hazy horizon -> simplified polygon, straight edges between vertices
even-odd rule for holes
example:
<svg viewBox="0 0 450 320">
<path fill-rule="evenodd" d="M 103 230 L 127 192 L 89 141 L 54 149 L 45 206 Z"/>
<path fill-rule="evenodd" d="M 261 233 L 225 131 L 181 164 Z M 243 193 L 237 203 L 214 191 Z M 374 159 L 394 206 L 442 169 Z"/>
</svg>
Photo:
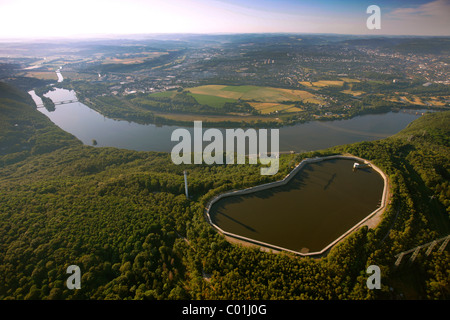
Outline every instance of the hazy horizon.
<svg viewBox="0 0 450 320">
<path fill-rule="evenodd" d="M 326 33 L 286 32 L 272 32 L 248 33 L 244 32 L 240 33 L 225 33 L 171 33 L 127 34 L 101 34 L 95 35 L 91 34 L 62 37 L 31 37 L 27 38 L 23 37 L 19 38 L 0 38 L 0 43 L 42 42 L 63 41 L 72 42 L 85 41 L 130 40 L 142 41 L 145 40 L 178 40 L 172 36 L 186 37 L 191 36 L 216 36 L 261 35 L 279 35 L 328 36 L 333 36 L 369 38 L 370 37 L 378 38 L 382 37 L 391 38 L 446 38 L 450 37 L 450 36 L 417 35 L 395 35 L 379 34 L 375 35 L 365 34 L 348 34 Z"/>
<path fill-rule="evenodd" d="M 252 1 L 248 0 L 165 0 L 133 0 L 129 1 L 115 0 L 78 0 L 43 0 L 38 2 L 29 0 L 0 0 L 0 38 L 4 40 L 65 38 L 89 38 L 128 35 L 187 34 L 219 34 L 282 33 L 321 34 L 407 36 L 450 36 L 450 25 L 448 18 L 450 11 L 450 0 L 415 0 L 408 3 L 398 0 L 361 1 L 349 0 L 336 1 L 326 0 L 313 1 L 271 0 Z M 369 30 L 366 26 L 367 18 L 371 15 L 366 12 L 368 6 L 375 4 L 381 8 L 381 30 Z"/>
</svg>

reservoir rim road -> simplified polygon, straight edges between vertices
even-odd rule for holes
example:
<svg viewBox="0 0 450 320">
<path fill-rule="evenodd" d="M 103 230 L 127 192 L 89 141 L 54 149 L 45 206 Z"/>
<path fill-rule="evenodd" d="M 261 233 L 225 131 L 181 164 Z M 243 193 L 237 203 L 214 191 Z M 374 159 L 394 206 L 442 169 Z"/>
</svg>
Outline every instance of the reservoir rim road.
<svg viewBox="0 0 450 320">
<path fill-rule="evenodd" d="M 224 235 L 227 240 L 232 243 L 238 243 L 247 246 L 258 246 L 265 250 L 294 253 L 294 255 L 314 257 L 317 258 L 325 255 L 331 248 L 344 239 L 354 231 L 365 225 L 371 228 L 376 227 L 379 223 L 389 201 L 390 197 L 390 189 L 388 176 L 378 167 L 368 160 L 349 154 L 340 154 L 338 155 L 310 158 L 303 159 L 298 165 L 281 180 L 251 187 L 245 189 L 229 191 L 220 194 L 213 197 L 207 204 L 204 211 L 205 217 L 208 223 L 219 232 Z M 249 194 L 285 185 L 308 163 L 314 163 L 333 159 L 343 159 L 359 161 L 368 165 L 380 175 L 384 182 L 381 202 L 379 207 L 370 213 L 365 217 L 320 251 L 310 252 L 300 252 L 265 242 L 250 238 L 230 232 L 224 230 L 215 224 L 212 220 L 210 214 L 211 209 L 214 204 L 221 199 L 228 197 Z"/>
</svg>

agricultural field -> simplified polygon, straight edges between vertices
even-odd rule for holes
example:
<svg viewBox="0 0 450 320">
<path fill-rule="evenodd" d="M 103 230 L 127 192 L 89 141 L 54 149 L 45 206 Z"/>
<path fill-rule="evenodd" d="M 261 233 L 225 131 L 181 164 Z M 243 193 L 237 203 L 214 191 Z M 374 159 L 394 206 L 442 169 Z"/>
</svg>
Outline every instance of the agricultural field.
<svg viewBox="0 0 450 320">
<path fill-rule="evenodd" d="M 28 77 L 35 78 L 43 80 L 56 80 L 58 79 L 56 73 L 52 71 L 28 71 L 30 72 L 26 72 L 23 76 Z"/>
<path fill-rule="evenodd" d="M 400 94 L 401 93 L 396 92 L 396 95 L 386 100 L 390 101 L 407 104 L 408 105 L 425 105 L 424 101 L 419 97 L 414 95 L 408 95 L 404 93 Z"/>
<path fill-rule="evenodd" d="M 233 102 L 239 100 L 246 101 L 256 109 L 264 114 L 270 113 L 275 111 L 294 112 L 302 111 L 300 108 L 294 107 L 294 103 L 299 101 L 319 104 L 323 102 L 321 98 L 307 91 L 286 89 L 270 87 L 247 86 L 206 85 L 197 87 L 186 89 L 199 103 L 206 104 L 213 106 L 219 107 L 226 102 Z M 292 101 L 292 104 L 287 103 Z"/>
<path fill-rule="evenodd" d="M 339 78 L 342 80 L 321 80 L 314 82 L 302 81 L 298 83 L 310 89 L 318 91 L 321 89 L 329 87 L 341 87 L 345 89 L 340 92 L 354 96 L 359 96 L 365 94 L 366 92 L 359 90 L 353 90 L 353 84 L 361 81 L 357 79 L 347 78 Z"/>
<path fill-rule="evenodd" d="M 227 102 L 235 102 L 236 100 L 237 99 L 233 99 L 216 96 L 211 95 L 197 94 L 191 94 L 193 93 L 189 94 L 194 97 L 198 102 L 198 103 L 208 105 L 217 108 L 221 108 Z"/>
<path fill-rule="evenodd" d="M 288 105 L 276 103 L 258 102 L 250 102 L 249 104 L 254 108 L 260 112 L 262 114 L 269 114 L 275 112 L 298 112 L 302 111 L 302 109 L 294 106 L 295 105 Z"/>
<path fill-rule="evenodd" d="M 135 54 L 130 53 L 128 54 L 123 54 L 119 56 L 111 57 L 106 58 L 102 63 L 103 64 L 123 64 L 127 65 L 132 64 L 137 64 L 145 62 L 147 60 L 162 56 L 162 55 L 169 54 L 166 52 L 141 52 L 143 53 Z"/>
<path fill-rule="evenodd" d="M 356 83 L 361 81 L 357 79 L 347 78 L 339 78 L 342 80 L 321 80 L 313 82 L 305 81 L 298 82 L 302 85 L 312 89 L 318 90 L 322 88 L 331 86 L 338 87 L 342 87 L 346 82 L 351 89 L 353 83 Z"/>
<path fill-rule="evenodd" d="M 450 96 L 443 96 L 439 97 L 435 96 L 427 97 L 420 97 L 416 95 L 409 94 L 396 92 L 396 95 L 386 100 L 390 101 L 404 104 L 405 106 L 412 105 L 427 107 L 427 106 L 444 107 L 450 100 Z"/>
<path fill-rule="evenodd" d="M 421 99 L 420 97 L 414 96 L 399 96 L 400 100 L 407 103 L 417 105 L 425 105 L 425 104 Z"/>
<path fill-rule="evenodd" d="M 343 86 L 346 81 L 342 80 L 322 80 L 314 82 L 302 81 L 299 83 L 307 87 L 315 89 L 319 89 L 324 87 L 333 86 Z"/>
<path fill-rule="evenodd" d="M 450 102 L 450 96 L 444 96 L 440 97 L 432 96 L 429 101 L 432 105 L 439 106 L 445 106 L 446 104 L 445 100 L 446 102 L 447 100 L 447 105 L 449 100 Z"/>
<path fill-rule="evenodd" d="M 353 96 L 359 96 L 365 93 L 364 91 L 354 91 L 350 89 L 346 89 L 348 90 L 344 90 L 340 92 L 344 93 L 349 94 Z"/>
</svg>

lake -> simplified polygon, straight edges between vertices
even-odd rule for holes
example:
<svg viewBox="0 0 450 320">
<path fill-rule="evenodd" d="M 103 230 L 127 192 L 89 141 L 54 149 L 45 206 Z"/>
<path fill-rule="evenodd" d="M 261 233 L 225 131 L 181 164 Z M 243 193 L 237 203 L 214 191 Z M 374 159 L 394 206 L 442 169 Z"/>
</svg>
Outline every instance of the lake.
<svg viewBox="0 0 450 320">
<path fill-rule="evenodd" d="M 91 109 L 87 106 L 79 102 L 57 105 L 55 110 L 51 112 L 44 108 L 37 109 L 57 125 L 64 130 L 74 135 L 86 145 L 91 145 L 94 138 L 97 142 L 97 147 L 107 146 L 142 151 L 155 151 L 170 152 L 177 143 L 171 141 L 171 133 L 181 126 L 158 126 L 151 124 L 145 125 L 127 121 L 110 119 Z M 332 146 L 364 141 L 370 141 L 385 138 L 398 132 L 404 128 L 412 121 L 418 118 L 417 114 L 398 112 L 389 112 L 382 114 L 364 115 L 345 120 L 323 121 L 314 121 L 280 128 L 279 150 L 300 152 L 324 149 Z M 65 89 L 57 88 L 44 95 L 56 102 L 77 100 L 75 92 Z M 29 93 L 37 104 L 42 104 L 41 99 L 31 90 Z M 193 135 L 193 127 L 186 127 L 190 131 Z"/>
<path fill-rule="evenodd" d="M 226 231 L 281 247 L 300 252 L 315 252 L 321 250 L 340 236 L 375 209 L 380 201 L 383 188 L 383 180 L 379 174 L 370 170 L 351 171 L 353 162 L 346 160 L 331 160 L 315 164 L 309 164 L 298 173 L 288 185 L 250 195 L 224 199 L 215 204 L 211 210 L 211 216 L 215 224 Z M 86 145 L 92 145 L 95 138 L 97 147 L 114 147 L 142 151 L 153 151 L 170 152 L 177 143 L 171 141 L 171 133 L 181 126 L 168 126 L 144 125 L 122 120 L 115 120 L 106 117 L 79 102 L 61 104 L 57 102 L 78 101 L 75 92 L 65 89 L 57 88 L 44 94 L 57 104 L 55 110 L 51 112 L 42 107 L 37 108 L 59 127 L 75 136 Z M 368 114 L 345 120 L 325 121 L 316 121 L 279 128 L 279 150 L 300 152 L 319 150 L 338 145 L 382 139 L 397 133 L 414 120 L 420 117 L 420 113 L 389 112 L 382 114 Z M 29 93 L 38 106 L 42 103 L 41 99 L 31 90 Z M 193 137 L 193 127 L 187 127 L 191 133 Z M 224 129 L 220 129 L 224 135 Z"/>
</svg>

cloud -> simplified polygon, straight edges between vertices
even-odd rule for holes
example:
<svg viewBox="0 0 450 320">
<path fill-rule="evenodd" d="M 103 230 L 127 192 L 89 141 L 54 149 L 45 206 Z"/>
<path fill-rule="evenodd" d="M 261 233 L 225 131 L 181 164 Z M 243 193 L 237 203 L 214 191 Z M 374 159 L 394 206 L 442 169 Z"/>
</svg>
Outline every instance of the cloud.
<svg viewBox="0 0 450 320">
<path fill-rule="evenodd" d="M 397 34 L 426 35 L 450 35 L 450 25 L 449 21 L 450 11 L 450 0 L 436 0 L 417 6 L 413 6 L 398 8 L 391 11 L 382 16 L 382 20 L 384 23 L 385 30 L 388 29 L 396 30 Z"/>
<path fill-rule="evenodd" d="M 448 16 L 450 12 L 450 0 L 434 0 L 436 1 L 429 2 L 419 6 L 415 7 L 398 8 L 392 11 L 388 15 L 388 17 L 395 18 L 415 17 L 413 18 L 421 17 L 435 17 Z"/>
</svg>

